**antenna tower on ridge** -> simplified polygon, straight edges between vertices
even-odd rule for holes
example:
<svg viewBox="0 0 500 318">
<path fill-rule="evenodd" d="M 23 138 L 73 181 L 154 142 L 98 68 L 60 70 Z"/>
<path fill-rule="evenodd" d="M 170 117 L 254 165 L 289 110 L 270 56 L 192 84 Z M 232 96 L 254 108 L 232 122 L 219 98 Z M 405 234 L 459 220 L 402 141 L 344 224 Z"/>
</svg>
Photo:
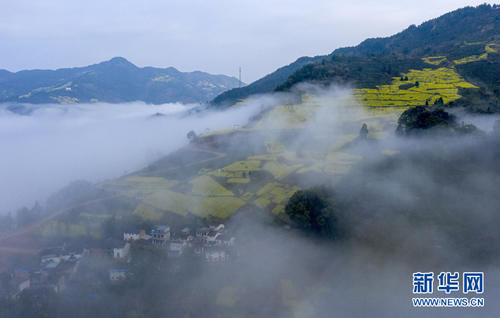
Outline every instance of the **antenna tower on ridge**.
<svg viewBox="0 0 500 318">
<path fill-rule="evenodd" d="M 241 79 L 241 65 L 239 68 L 239 88 L 241 88 L 241 82 L 242 84 Z"/>
</svg>

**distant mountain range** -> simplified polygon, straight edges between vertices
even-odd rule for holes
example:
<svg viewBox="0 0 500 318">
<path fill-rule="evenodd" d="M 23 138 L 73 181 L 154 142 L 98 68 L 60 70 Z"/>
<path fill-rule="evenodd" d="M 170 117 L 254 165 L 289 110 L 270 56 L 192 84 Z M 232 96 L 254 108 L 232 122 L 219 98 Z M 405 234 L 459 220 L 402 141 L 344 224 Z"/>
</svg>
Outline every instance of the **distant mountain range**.
<svg viewBox="0 0 500 318">
<path fill-rule="evenodd" d="M 199 71 L 191 72 L 181 72 L 172 67 L 166 68 L 138 67 L 122 57 L 116 57 L 111 60 L 89 66 L 54 70 L 26 70 L 13 73 L 5 70 L 0 70 L 0 102 L 45 103 L 69 103 L 102 102 L 116 103 L 138 101 L 155 104 L 178 102 L 187 103 L 200 103 L 209 101 L 222 92 L 240 86 L 239 79 L 223 75 L 213 75 Z"/>
<path fill-rule="evenodd" d="M 354 47 L 340 48 L 325 56 L 299 58 L 296 62 L 281 68 L 261 79 L 245 87 L 229 90 L 216 97 L 211 103 L 213 107 L 227 107 L 252 94 L 262 94 L 277 91 L 285 91 L 302 82 L 325 84 L 335 83 L 347 84 L 356 88 L 375 88 L 379 85 L 390 84 L 394 78 L 413 70 L 421 70 L 425 68 L 446 68 L 455 72 L 480 89 L 463 93 L 464 97 L 460 103 L 482 104 L 481 109 L 499 111 L 500 79 L 500 6 L 483 4 L 477 7 L 468 7 L 456 10 L 417 26 L 413 25 L 401 32 L 390 37 L 369 39 Z"/>
</svg>

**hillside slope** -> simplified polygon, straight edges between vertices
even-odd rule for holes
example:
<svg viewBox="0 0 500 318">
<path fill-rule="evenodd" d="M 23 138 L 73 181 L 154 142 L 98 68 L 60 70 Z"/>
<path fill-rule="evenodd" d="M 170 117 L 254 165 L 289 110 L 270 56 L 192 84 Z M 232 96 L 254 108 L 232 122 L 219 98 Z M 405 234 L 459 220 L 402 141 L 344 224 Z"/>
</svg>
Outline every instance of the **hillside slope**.
<svg viewBox="0 0 500 318">
<path fill-rule="evenodd" d="M 417 26 L 411 26 L 404 31 L 388 38 L 369 39 L 354 47 L 338 49 L 320 62 L 307 65 L 295 72 L 282 84 L 277 87 L 276 91 L 285 91 L 302 82 L 310 82 L 320 84 L 348 84 L 362 91 L 355 92 L 365 101 L 376 100 L 376 106 L 403 105 L 399 96 L 414 93 L 427 93 L 427 97 L 420 95 L 419 104 L 424 105 L 435 102 L 440 98 L 444 98 L 444 103 L 453 102 L 449 105 L 461 105 L 472 111 L 485 112 L 500 112 L 499 98 L 500 94 L 500 6 L 481 5 L 475 8 L 469 7 L 457 10 Z M 473 84 L 465 87 L 457 86 L 452 98 L 448 98 L 440 85 L 454 81 L 460 77 Z M 422 72 L 427 74 L 416 79 L 408 78 L 409 72 Z M 432 76 L 435 69 L 441 74 L 449 74 L 438 81 Z M 400 84 L 393 87 L 388 94 L 386 85 Z M 426 91 L 418 86 L 423 82 L 426 86 Z M 406 105 L 417 105 L 412 101 Z"/>
<path fill-rule="evenodd" d="M 101 183 L 88 195 L 107 200 L 106 204 L 73 208 L 71 215 L 61 214 L 40 225 L 36 234 L 49 239 L 61 237 L 78 238 L 85 237 L 104 238 L 106 220 L 116 218 L 124 230 L 142 224 L 176 224 L 184 226 L 187 220 L 222 222 L 235 215 L 250 214 L 256 217 L 271 217 L 286 221 L 285 204 L 297 190 L 323 183 L 341 184 L 348 181 L 366 160 L 386 158 L 389 162 L 403 150 L 393 147 L 393 137 L 399 115 L 404 111 L 417 105 L 457 103 L 464 98 L 476 98 L 476 93 L 492 93 L 495 88 L 478 89 L 479 82 L 470 82 L 466 78 L 486 75 L 493 78 L 497 76 L 494 70 L 490 71 L 487 63 L 494 63 L 498 56 L 499 47 L 495 37 L 477 43 L 481 54 L 460 56 L 453 55 L 427 56 L 395 54 L 371 56 L 355 55 L 343 56 L 334 54 L 320 62 L 303 66 L 281 88 L 285 90 L 294 84 L 305 80 L 328 84 L 332 82 L 353 84 L 353 91 L 342 91 L 337 95 L 319 93 L 312 89 L 290 104 L 276 99 L 276 104 L 256 116 L 245 126 L 203 133 L 191 140 L 190 144 L 134 173 Z M 367 141 L 359 132 L 365 124 L 368 128 Z M 477 64 L 486 68 L 478 74 Z"/>
<path fill-rule="evenodd" d="M 357 46 L 336 49 L 331 55 L 359 55 L 363 56 L 400 54 L 412 56 L 418 56 L 448 54 L 453 54 L 455 58 L 468 56 L 478 52 L 480 48 L 475 45 L 479 42 L 489 40 L 494 36 L 500 34 L 500 6 L 481 5 L 477 7 L 467 7 L 450 12 L 439 17 L 425 22 L 418 26 L 412 25 L 405 30 L 392 36 L 384 38 L 374 38 L 365 40 Z M 465 48 L 461 45 L 465 43 L 472 45 Z"/>
<path fill-rule="evenodd" d="M 288 77 L 296 71 L 306 65 L 315 62 L 320 61 L 326 56 L 319 56 L 315 57 L 301 57 L 294 62 L 286 66 L 280 68 L 274 72 L 269 74 L 262 78 L 244 87 L 232 89 L 221 94 L 211 101 L 213 107 L 227 107 L 251 95 L 262 94 L 271 92 L 280 84 L 287 80 Z"/>
<path fill-rule="evenodd" d="M 239 81 L 235 78 L 223 75 L 213 75 L 197 71 L 193 72 L 181 72 L 172 67 L 162 69 L 150 67 L 140 68 L 123 58 L 117 57 L 108 61 L 84 67 L 59 69 L 55 70 L 30 70 L 13 73 L 0 69 L 0 102 L 51 103 L 109 102 L 114 103 L 138 101 L 155 104 L 178 102 L 188 103 L 205 102 L 224 91 L 239 86 Z"/>
<path fill-rule="evenodd" d="M 419 70 L 443 68 L 444 73 L 456 73 L 475 86 L 473 91 L 459 87 L 461 99 L 455 98 L 449 100 L 477 111 L 500 111 L 499 101 L 500 73 L 499 55 L 500 31 L 500 6 L 482 5 L 477 7 L 468 7 L 456 10 L 417 26 L 413 25 L 398 34 L 384 38 L 367 39 L 357 46 L 337 49 L 327 56 L 309 60 L 306 64 L 289 74 L 288 78 L 273 89 L 269 87 L 261 88 L 257 93 L 268 93 L 273 91 L 285 91 L 302 82 L 310 82 L 327 85 L 333 83 L 352 86 L 358 89 L 375 89 L 379 86 L 393 84 L 395 79 L 413 70 Z M 400 83 L 405 91 L 412 88 L 417 82 Z M 230 91 L 217 97 L 214 101 L 227 100 Z M 440 97 L 429 96 L 421 101 L 425 104 Z"/>
</svg>

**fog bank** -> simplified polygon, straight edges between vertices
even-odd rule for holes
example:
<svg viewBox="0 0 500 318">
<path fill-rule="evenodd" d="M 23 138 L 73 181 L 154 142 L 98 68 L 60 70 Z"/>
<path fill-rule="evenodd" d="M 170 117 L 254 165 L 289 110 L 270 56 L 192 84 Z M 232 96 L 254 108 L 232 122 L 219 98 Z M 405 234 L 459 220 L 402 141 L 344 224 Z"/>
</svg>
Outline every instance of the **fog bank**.
<svg viewBox="0 0 500 318">
<path fill-rule="evenodd" d="M 152 106 L 138 102 L 123 104 L 89 104 L 67 105 L 52 104 L 42 105 L 0 105 L 0 148 L 2 152 L 0 159 L 0 213 L 5 213 L 23 206 L 30 206 L 37 200 L 43 201 L 50 194 L 74 180 L 82 179 L 94 182 L 116 177 L 143 167 L 152 161 L 173 151 L 188 143 L 186 135 L 191 129 L 200 134 L 207 130 L 221 129 L 243 124 L 258 110 L 251 105 L 222 113 L 208 112 L 199 113 L 191 112 L 197 105 L 168 104 Z"/>
</svg>

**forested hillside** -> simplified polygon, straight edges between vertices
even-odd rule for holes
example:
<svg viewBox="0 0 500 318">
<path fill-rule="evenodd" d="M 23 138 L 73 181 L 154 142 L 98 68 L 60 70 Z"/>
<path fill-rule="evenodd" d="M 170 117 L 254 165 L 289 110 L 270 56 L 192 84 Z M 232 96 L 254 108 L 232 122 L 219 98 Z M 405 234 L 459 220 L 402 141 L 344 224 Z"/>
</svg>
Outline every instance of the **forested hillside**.
<svg viewBox="0 0 500 318">
<path fill-rule="evenodd" d="M 357 46 L 337 49 L 325 57 L 318 57 L 313 60 L 304 59 L 307 63 L 290 74 L 288 78 L 273 89 L 267 86 L 251 92 L 256 93 L 264 93 L 274 91 L 288 91 L 298 83 L 307 82 L 325 85 L 334 84 L 346 85 L 358 89 L 377 89 L 370 94 L 379 94 L 377 106 L 384 106 L 382 101 L 387 100 L 386 106 L 394 105 L 394 100 L 383 96 L 384 85 L 393 85 L 392 95 L 407 95 L 412 89 L 428 95 L 418 98 L 422 105 L 433 102 L 443 96 L 446 103 L 451 101 L 453 105 L 461 105 L 473 111 L 488 112 L 495 112 L 500 110 L 498 101 L 500 82 L 499 50 L 500 46 L 500 6 L 487 4 L 476 7 L 466 7 L 446 14 L 417 26 L 413 25 L 401 32 L 390 37 L 383 38 L 367 39 Z M 457 76 L 474 85 L 466 87 L 455 87 L 454 98 L 446 98 L 442 92 L 430 90 L 440 89 L 439 85 L 454 82 Z M 407 76 L 412 70 L 422 72 L 419 80 Z M 213 103 L 218 104 L 226 98 L 230 91 L 214 99 Z M 452 77 L 434 78 L 436 69 L 440 75 L 448 74 Z M 244 96 L 233 95 L 232 103 Z M 402 79 L 395 91 L 396 78 Z M 361 100 L 374 99 L 366 96 L 361 96 Z M 404 101 L 396 100 L 396 104 L 404 105 Z M 418 88 L 421 83 L 427 86 Z"/>
</svg>

